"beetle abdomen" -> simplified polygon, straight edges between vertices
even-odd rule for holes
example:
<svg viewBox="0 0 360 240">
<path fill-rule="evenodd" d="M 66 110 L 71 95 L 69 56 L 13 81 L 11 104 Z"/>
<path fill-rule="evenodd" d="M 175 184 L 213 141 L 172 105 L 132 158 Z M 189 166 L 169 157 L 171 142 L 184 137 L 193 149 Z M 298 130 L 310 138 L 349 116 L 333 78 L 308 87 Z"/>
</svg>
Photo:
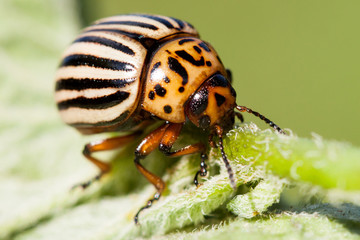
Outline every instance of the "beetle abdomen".
<svg viewBox="0 0 360 240">
<path fill-rule="evenodd" d="M 86 29 L 72 44 L 65 52 L 56 77 L 56 92 L 55 96 L 59 111 L 64 121 L 80 130 L 95 127 L 104 127 L 105 131 L 115 129 L 108 126 L 120 125 L 128 119 L 138 106 L 141 90 L 141 74 L 145 64 L 145 59 L 148 53 L 149 43 L 155 44 L 158 40 L 174 34 L 181 33 L 197 35 L 196 30 L 188 23 L 168 17 L 149 15 L 123 15 L 102 19 Z"/>
</svg>

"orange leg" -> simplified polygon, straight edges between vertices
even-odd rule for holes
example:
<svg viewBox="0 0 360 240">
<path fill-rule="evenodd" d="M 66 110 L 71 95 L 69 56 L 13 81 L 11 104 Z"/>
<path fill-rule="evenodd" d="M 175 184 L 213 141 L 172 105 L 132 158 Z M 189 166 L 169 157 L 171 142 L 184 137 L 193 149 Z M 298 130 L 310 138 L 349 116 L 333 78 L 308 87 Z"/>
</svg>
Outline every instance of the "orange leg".
<svg viewBox="0 0 360 240">
<path fill-rule="evenodd" d="M 194 183 L 197 187 L 199 183 L 198 180 L 198 175 L 202 176 L 202 177 L 206 176 L 207 172 L 207 166 L 205 162 L 207 160 L 207 156 L 205 152 L 206 148 L 204 144 L 202 143 L 197 143 L 195 144 L 189 145 L 182 148 L 173 152 L 167 152 L 166 155 L 173 157 L 181 156 L 196 153 L 200 153 L 201 155 L 200 170 L 198 171 L 197 172 L 194 178 Z"/>
<path fill-rule="evenodd" d="M 206 176 L 207 170 L 206 171 L 207 165 L 206 167 L 205 160 L 207 159 L 207 155 L 205 153 L 206 148 L 204 144 L 202 143 L 198 143 L 186 146 L 178 150 L 172 152 L 170 151 L 173 145 L 177 139 L 179 135 L 182 128 L 183 124 L 169 124 L 171 125 L 167 128 L 165 133 L 160 143 L 159 149 L 163 152 L 168 156 L 172 157 L 176 157 L 195 153 L 201 153 L 201 158 L 200 169 L 196 174 L 194 179 L 194 183 L 197 187 L 198 185 L 198 175 L 202 176 Z"/>
<path fill-rule="evenodd" d="M 134 158 L 135 165 L 139 171 L 150 183 L 154 185 L 157 191 L 153 198 L 148 201 L 146 206 L 142 207 L 137 213 L 134 218 L 135 223 L 138 224 L 138 216 L 141 211 L 145 209 L 150 207 L 154 201 L 159 199 L 165 187 L 165 184 L 160 177 L 157 176 L 146 169 L 143 166 L 140 162 L 140 160 L 145 158 L 149 154 L 158 147 L 166 129 L 170 126 L 166 123 L 158 128 L 152 132 L 146 137 L 144 138 L 137 148 L 135 152 L 135 160 Z"/>
<path fill-rule="evenodd" d="M 84 183 L 77 185 L 73 187 L 82 186 L 80 187 L 85 188 L 87 187 L 93 182 L 100 179 L 105 173 L 109 172 L 111 168 L 110 164 L 99 160 L 96 158 L 92 156 L 92 153 L 100 151 L 103 151 L 115 149 L 125 145 L 137 137 L 142 133 L 140 132 L 136 132 L 130 135 L 115 137 L 99 141 L 96 141 L 86 144 L 83 151 L 83 155 L 100 169 L 100 173 L 92 179 Z"/>
<path fill-rule="evenodd" d="M 157 176 L 153 174 L 147 170 L 141 165 L 139 161 L 147 155 L 158 147 L 163 152 L 168 156 L 173 157 L 181 156 L 194 153 L 201 153 L 201 169 L 197 173 L 194 180 L 194 184 L 198 185 L 198 181 L 197 179 L 198 175 L 203 176 L 207 174 L 205 160 L 207 159 L 207 155 L 204 153 L 206 148 L 202 143 L 193 144 L 172 152 L 170 151 L 173 145 L 177 139 L 182 129 L 183 123 L 171 123 L 169 124 L 165 124 L 161 126 L 146 137 L 141 143 L 138 147 L 136 151 L 135 164 L 139 171 L 154 185 L 157 190 L 157 192 L 152 199 L 149 200 L 146 206 L 142 207 L 136 214 L 134 219 L 136 224 L 138 221 L 138 217 L 140 212 L 145 209 L 151 207 L 153 202 L 159 199 L 165 187 L 165 183 Z"/>
</svg>

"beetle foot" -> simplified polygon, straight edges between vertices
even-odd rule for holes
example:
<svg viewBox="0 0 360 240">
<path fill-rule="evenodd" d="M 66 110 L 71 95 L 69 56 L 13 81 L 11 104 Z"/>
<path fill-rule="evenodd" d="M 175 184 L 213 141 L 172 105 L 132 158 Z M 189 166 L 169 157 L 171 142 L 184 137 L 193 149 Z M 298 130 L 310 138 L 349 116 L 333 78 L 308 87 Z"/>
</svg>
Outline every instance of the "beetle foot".
<svg viewBox="0 0 360 240">
<path fill-rule="evenodd" d="M 197 188 L 198 187 L 202 185 L 202 184 L 199 183 L 198 178 L 199 174 L 201 177 L 205 177 L 207 175 L 207 171 L 206 169 L 202 169 L 198 171 L 197 172 L 194 178 L 194 181 L 193 181 Z"/>
<path fill-rule="evenodd" d="M 148 200 L 147 204 L 143 207 L 139 209 L 134 218 L 134 221 L 136 225 L 140 225 L 139 220 L 139 214 L 144 210 L 151 207 L 154 201 L 159 200 L 159 199 L 161 195 L 161 194 L 157 192 L 152 199 Z"/>
<path fill-rule="evenodd" d="M 194 178 L 194 185 L 195 183 L 196 187 L 199 187 L 198 176 L 200 175 L 201 177 L 205 177 L 207 174 L 207 166 L 205 162 L 206 158 L 207 160 L 207 155 L 205 154 L 201 154 L 200 170 L 198 171 L 197 172 Z"/>
<path fill-rule="evenodd" d="M 105 173 L 99 173 L 99 174 L 89 180 L 85 182 L 74 185 L 71 189 L 72 190 L 73 190 L 77 188 L 82 188 L 84 190 L 87 188 L 93 183 L 100 180 L 101 178 L 104 174 Z"/>
</svg>

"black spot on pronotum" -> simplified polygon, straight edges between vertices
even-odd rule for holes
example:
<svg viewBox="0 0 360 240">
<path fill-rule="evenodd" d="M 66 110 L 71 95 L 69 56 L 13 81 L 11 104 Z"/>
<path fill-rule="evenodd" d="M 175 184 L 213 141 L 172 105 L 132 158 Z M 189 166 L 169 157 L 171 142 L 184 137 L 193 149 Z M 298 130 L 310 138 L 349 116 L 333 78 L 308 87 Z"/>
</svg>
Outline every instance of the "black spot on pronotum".
<svg viewBox="0 0 360 240">
<path fill-rule="evenodd" d="M 188 80 L 188 74 L 185 68 L 180 64 L 178 60 L 172 57 L 168 57 L 168 65 L 170 69 L 171 70 L 175 72 L 180 75 L 183 79 L 182 83 L 183 85 L 187 84 Z"/>
<path fill-rule="evenodd" d="M 186 38 L 181 40 L 177 43 L 180 45 L 181 45 L 187 42 L 191 42 L 195 40 L 194 39 Z"/>
<path fill-rule="evenodd" d="M 166 75 L 164 78 L 165 83 L 169 83 L 170 81 L 170 80 Z"/>
<path fill-rule="evenodd" d="M 201 42 L 200 44 L 199 42 L 199 46 L 205 50 L 205 51 L 210 52 L 211 51 L 207 44 L 205 42 Z"/>
<path fill-rule="evenodd" d="M 215 93 L 215 97 L 216 101 L 218 107 L 222 105 L 226 100 L 227 99 L 223 96 L 217 93 Z"/>
<path fill-rule="evenodd" d="M 154 64 L 150 72 L 150 77 L 152 80 L 156 80 L 153 78 L 155 78 L 154 73 L 161 65 L 161 62 L 158 62 Z"/>
<path fill-rule="evenodd" d="M 154 88 L 157 95 L 161 97 L 164 97 L 166 93 L 166 89 L 164 88 L 159 84 L 155 85 L 155 88 Z"/>
<path fill-rule="evenodd" d="M 198 53 L 201 53 L 201 49 L 197 46 L 193 46 L 194 50 Z"/>
<path fill-rule="evenodd" d="M 168 114 L 172 112 L 172 110 L 171 106 L 167 105 L 165 105 L 163 109 L 164 109 L 164 112 Z"/>
<path fill-rule="evenodd" d="M 148 95 L 148 97 L 150 100 L 154 100 L 155 96 L 155 95 L 154 91 L 150 91 Z"/>
<path fill-rule="evenodd" d="M 205 57 L 201 56 L 200 60 L 195 60 L 194 57 L 184 50 L 180 50 L 182 51 L 175 51 L 176 54 L 183 59 L 187 61 L 196 66 L 204 66 L 205 63 L 204 58 Z"/>
<path fill-rule="evenodd" d="M 218 86 L 223 87 L 227 87 L 229 84 L 227 80 L 224 76 L 220 74 L 217 74 L 213 76 L 209 81 L 210 86 L 214 87 Z"/>
<path fill-rule="evenodd" d="M 156 62 L 153 67 L 151 71 L 152 74 L 161 64 L 161 62 Z"/>
<path fill-rule="evenodd" d="M 199 127 L 204 129 L 208 128 L 211 122 L 210 117 L 207 115 L 202 116 L 199 120 Z"/>
<path fill-rule="evenodd" d="M 184 92 L 185 88 L 184 90 L 184 87 L 179 87 L 178 91 L 180 92 Z"/>
<path fill-rule="evenodd" d="M 210 61 L 206 61 L 206 65 L 210 67 L 211 65 L 212 67 L 212 63 Z"/>
</svg>

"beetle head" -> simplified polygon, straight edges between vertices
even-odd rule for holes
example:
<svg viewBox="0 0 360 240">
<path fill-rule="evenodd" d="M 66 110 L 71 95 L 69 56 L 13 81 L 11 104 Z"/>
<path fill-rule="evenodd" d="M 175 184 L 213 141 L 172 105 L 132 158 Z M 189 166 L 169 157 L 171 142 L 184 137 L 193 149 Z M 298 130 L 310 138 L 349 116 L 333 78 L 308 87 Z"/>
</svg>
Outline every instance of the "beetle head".
<svg viewBox="0 0 360 240">
<path fill-rule="evenodd" d="M 234 174 L 224 150 L 223 139 L 224 134 L 233 127 L 235 114 L 234 109 L 236 109 L 241 112 L 247 112 L 252 114 L 264 121 L 280 133 L 284 133 L 283 130 L 270 120 L 259 113 L 252 110 L 244 106 L 238 106 L 235 101 L 236 99 L 236 93 L 227 79 L 223 75 L 218 73 L 212 76 L 204 82 L 188 101 L 185 106 L 185 111 L 188 119 L 198 127 L 205 129 L 210 129 L 211 139 L 209 139 L 210 143 L 212 142 L 212 136 L 217 135 L 219 140 L 218 145 L 220 149 L 222 157 L 229 175 L 231 186 L 236 190 L 236 184 Z"/>
<path fill-rule="evenodd" d="M 222 126 L 224 130 L 228 130 L 232 128 L 234 123 L 234 110 L 236 97 L 236 93 L 227 79 L 223 75 L 218 73 L 212 76 L 202 84 L 196 92 L 192 96 L 186 104 L 185 109 L 186 114 L 189 120 L 195 124 L 198 127 L 205 129 L 212 128 L 216 125 Z"/>
</svg>

